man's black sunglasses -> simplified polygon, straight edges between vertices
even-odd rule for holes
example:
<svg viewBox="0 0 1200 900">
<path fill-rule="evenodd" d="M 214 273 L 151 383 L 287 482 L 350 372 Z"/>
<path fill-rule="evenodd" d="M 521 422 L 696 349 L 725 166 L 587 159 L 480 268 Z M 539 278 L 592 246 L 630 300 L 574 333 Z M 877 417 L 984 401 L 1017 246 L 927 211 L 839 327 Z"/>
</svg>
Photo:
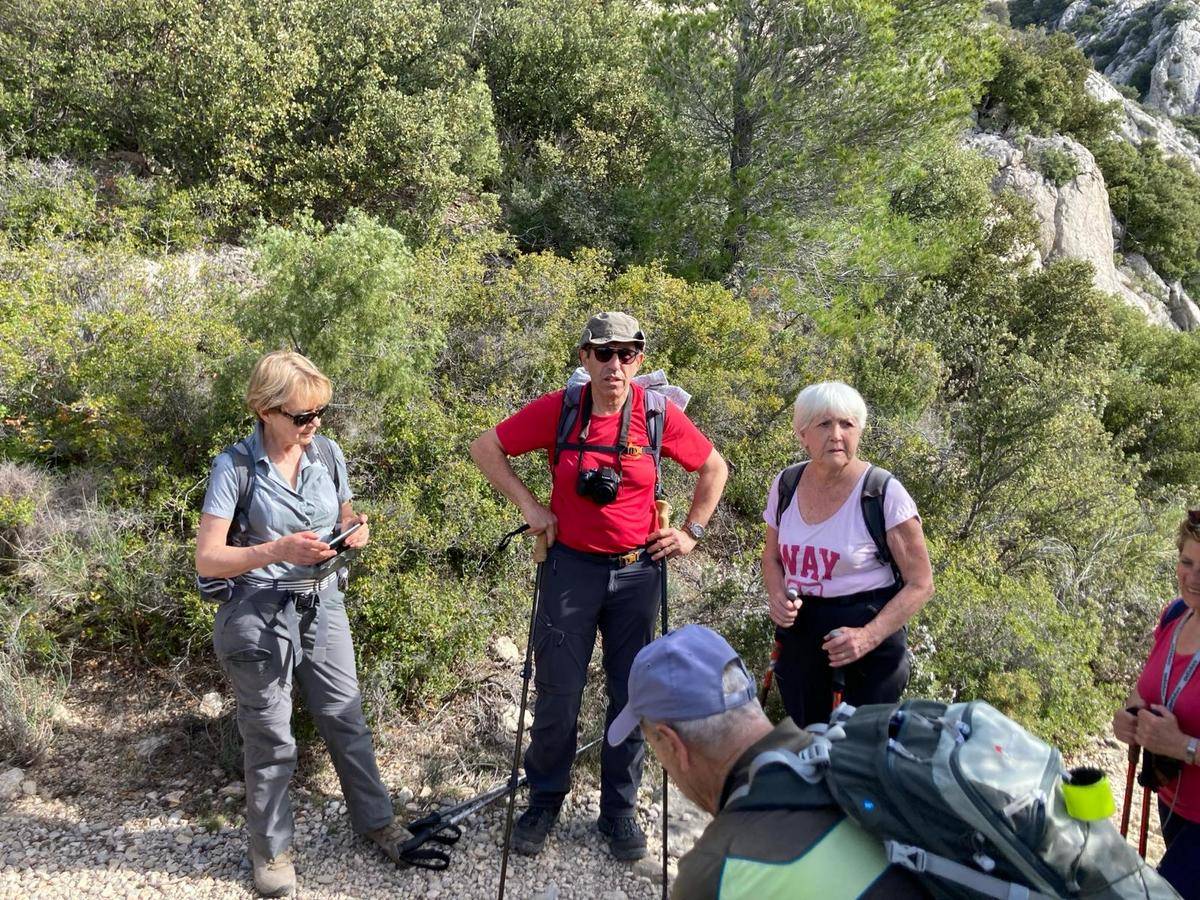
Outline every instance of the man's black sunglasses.
<svg viewBox="0 0 1200 900">
<path fill-rule="evenodd" d="M 621 363 L 626 364 L 630 363 L 640 354 L 640 350 L 632 348 L 616 348 L 601 346 L 589 348 L 597 360 L 603 363 L 610 361 L 614 355 L 617 355 Z"/>
<path fill-rule="evenodd" d="M 318 409 L 308 412 L 297 414 L 292 414 L 285 411 L 281 408 L 277 409 L 280 414 L 292 420 L 293 424 L 297 427 L 303 427 L 310 423 L 314 420 L 322 417 L 328 408 L 328 404 Z"/>
</svg>

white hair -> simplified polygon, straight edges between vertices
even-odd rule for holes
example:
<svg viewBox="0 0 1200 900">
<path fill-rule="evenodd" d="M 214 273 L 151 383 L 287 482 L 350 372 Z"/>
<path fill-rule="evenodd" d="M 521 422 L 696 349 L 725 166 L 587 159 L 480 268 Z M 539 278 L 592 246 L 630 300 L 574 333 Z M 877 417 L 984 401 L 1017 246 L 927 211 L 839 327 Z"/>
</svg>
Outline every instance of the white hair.
<svg viewBox="0 0 1200 900">
<path fill-rule="evenodd" d="M 755 721 L 767 718 L 756 697 L 741 705 L 703 718 L 678 721 L 667 721 L 660 723 L 669 726 L 691 750 L 697 750 L 710 756 L 715 756 L 721 747 L 729 745 Z M 727 694 L 743 692 L 754 687 L 740 659 L 735 659 L 726 665 L 722 675 L 722 691 Z M 644 731 L 648 723 L 643 719 L 642 726 Z"/>
<path fill-rule="evenodd" d="M 861 395 L 852 387 L 840 381 L 826 381 L 807 386 L 799 392 L 794 402 L 793 425 L 795 433 L 799 435 L 816 421 L 827 415 L 849 418 L 853 420 L 861 431 L 866 429 L 868 411 L 866 404 Z"/>
</svg>

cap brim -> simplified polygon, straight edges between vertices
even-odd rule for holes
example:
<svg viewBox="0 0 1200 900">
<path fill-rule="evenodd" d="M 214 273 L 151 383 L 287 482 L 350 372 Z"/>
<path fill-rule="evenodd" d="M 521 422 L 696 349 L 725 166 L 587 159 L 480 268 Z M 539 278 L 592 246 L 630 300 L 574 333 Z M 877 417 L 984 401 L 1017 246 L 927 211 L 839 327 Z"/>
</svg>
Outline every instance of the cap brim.
<svg viewBox="0 0 1200 900">
<path fill-rule="evenodd" d="M 645 337 L 631 337 L 627 338 L 621 337 L 608 336 L 606 337 L 594 337 L 582 342 L 579 347 L 588 346 L 595 346 L 604 345 L 612 343 L 632 343 L 637 344 L 644 349 L 646 342 Z"/>
<path fill-rule="evenodd" d="M 640 724 L 640 718 L 632 709 L 632 704 L 628 703 L 613 721 L 608 730 L 607 735 L 608 743 L 614 747 L 624 742 L 629 736 Z"/>
</svg>

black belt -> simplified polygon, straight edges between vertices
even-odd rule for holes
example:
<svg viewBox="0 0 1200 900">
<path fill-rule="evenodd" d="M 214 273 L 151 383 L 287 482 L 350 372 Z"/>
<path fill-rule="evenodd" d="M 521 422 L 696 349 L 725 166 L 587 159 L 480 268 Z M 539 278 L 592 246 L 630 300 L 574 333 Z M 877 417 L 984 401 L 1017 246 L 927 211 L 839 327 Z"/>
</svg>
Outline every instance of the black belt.
<svg viewBox="0 0 1200 900">
<path fill-rule="evenodd" d="M 815 606 L 853 606 L 880 603 L 886 603 L 899 592 L 901 585 L 893 584 L 886 587 L 839 596 L 826 597 L 822 596 L 812 596 L 801 593 L 800 598 L 805 604 L 811 604 Z"/>
<path fill-rule="evenodd" d="M 606 565 L 619 569 L 640 561 L 643 555 L 647 552 L 645 547 L 634 548 L 624 553 L 612 554 L 599 553 L 577 550 L 557 541 L 551 549 L 582 560 Z"/>
</svg>

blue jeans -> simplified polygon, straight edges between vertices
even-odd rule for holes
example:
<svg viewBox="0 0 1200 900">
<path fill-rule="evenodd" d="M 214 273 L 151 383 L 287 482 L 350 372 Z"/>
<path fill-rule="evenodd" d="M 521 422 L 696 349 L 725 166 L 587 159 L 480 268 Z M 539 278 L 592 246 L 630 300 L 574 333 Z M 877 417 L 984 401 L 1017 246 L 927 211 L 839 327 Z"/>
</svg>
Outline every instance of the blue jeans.
<svg viewBox="0 0 1200 900">
<path fill-rule="evenodd" d="M 1159 873 L 1171 884 L 1184 900 L 1200 900 L 1200 823 L 1183 818 L 1177 813 L 1172 813 L 1167 805 L 1160 799 L 1158 803 L 1160 827 L 1167 849 L 1158 868 Z"/>
</svg>

